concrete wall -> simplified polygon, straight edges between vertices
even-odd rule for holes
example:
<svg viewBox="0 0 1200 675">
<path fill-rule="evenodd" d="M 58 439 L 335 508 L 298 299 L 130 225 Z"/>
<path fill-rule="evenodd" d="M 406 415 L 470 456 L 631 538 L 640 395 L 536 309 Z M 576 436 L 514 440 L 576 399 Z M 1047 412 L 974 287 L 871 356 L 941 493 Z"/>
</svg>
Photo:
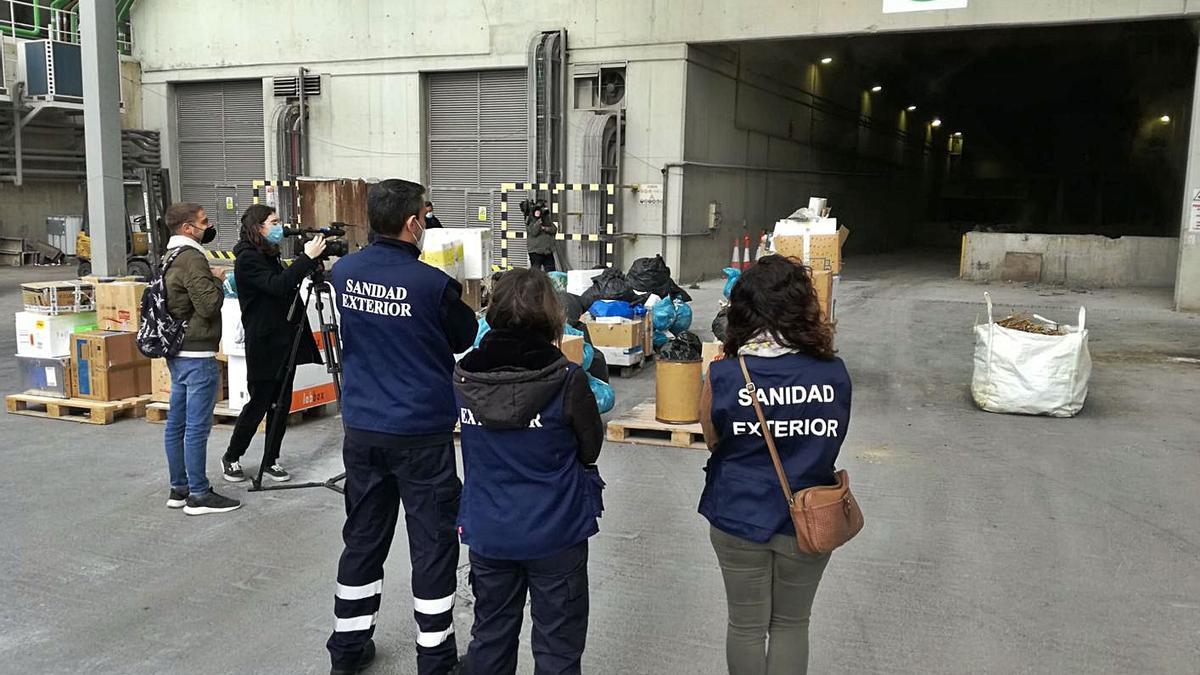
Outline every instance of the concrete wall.
<svg viewBox="0 0 1200 675">
<path fill-rule="evenodd" d="M 872 117 L 870 96 L 845 78 L 821 82 L 820 71 L 810 64 L 773 62 L 785 72 L 755 72 L 735 50 L 691 49 L 687 77 L 687 108 L 683 178 L 684 279 L 717 275 L 729 263 L 733 241 L 750 234 L 752 241 L 815 196 L 826 197 L 839 220 L 854 232 L 848 251 L 885 250 L 906 244 L 913 224 L 923 217 L 935 153 L 923 147 L 921 131 L 907 141 L 895 133 L 906 124 L 904 119 L 876 119 L 869 126 L 860 121 Z M 693 236 L 707 231 L 710 203 L 718 202 L 723 225 L 708 236 Z M 844 109 L 841 113 L 819 112 L 811 105 L 813 94 L 820 96 L 826 111 L 832 102 Z M 783 82 L 805 83 L 794 87 Z"/>
<path fill-rule="evenodd" d="M 10 183 L 0 183 L 0 235 L 8 237 L 20 237 L 45 242 L 45 217 L 52 215 L 82 215 L 85 208 L 81 184 L 73 183 L 42 181 L 29 181 L 19 188 Z"/>
<path fill-rule="evenodd" d="M 1179 253 L 1179 240 L 1174 238 L 1129 236 L 1113 239 L 1096 235 L 1060 235 L 970 232 L 964 236 L 961 272 L 963 278 L 975 281 L 1001 281 L 1007 279 L 1005 256 L 1009 253 L 1041 254 L 1042 258 L 1040 282 L 1050 284 L 1090 287 L 1172 287 L 1175 283 L 1175 266 Z"/>
</svg>

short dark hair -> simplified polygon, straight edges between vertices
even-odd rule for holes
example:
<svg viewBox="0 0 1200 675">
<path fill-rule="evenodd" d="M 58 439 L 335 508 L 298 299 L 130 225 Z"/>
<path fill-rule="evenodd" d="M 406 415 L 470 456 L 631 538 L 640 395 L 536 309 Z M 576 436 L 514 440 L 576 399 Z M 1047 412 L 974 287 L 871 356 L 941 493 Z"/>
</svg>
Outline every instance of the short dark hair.
<svg viewBox="0 0 1200 675">
<path fill-rule="evenodd" d="M 550 343 L 556 342 L 561 337 L 564 321 L 562 308 L 549 277 L 543 271 L 528 269 L 515 269 L 506 272 L 495 282 L 486 316 L 487 323 L 493 329 L 511 329 L 530 333 Z"/>
<path fill-rule="evenodd" d="M 425 206 L 431 208 L 434 206 L 432 202 L 430 201 L 426 201 L 425 204 Z"/>
<path fill-rule="evenodd" d="M 194 223 L 198 217 L 203 208 L 200 204 L 191 202 L 179 202 L 171 205 L 167 210 L 165 216 L 165 221 L 167 226 L 172 233 L 177 232 L 185 223 Z"/>
<path fill-rule="evenodd" d="M 367 200 L 368 221 L 371 229 L 380 234 L 393 237 L 401 233 L 409 217 L 419 215 L 424 199 L 426 191 L 425 187 L 417 183 L 400 179 L 387 179 L 371 187 L 368 193 Z"/>
<path fill-rule="evenodd" d="M 832 328 L 825 320 L 820 308 L 817 293 L 812 282 L 810 269 L 791 259 L 780 255 L 771 255 L 761 259 L 741 274 L 731 291 L 724 351 L 727 358 L 736 358 L 740 348 L 760 333 L 768 333 L 780 344 L 823 360 L 833 359 L 835 355 Z"/>
</svg>

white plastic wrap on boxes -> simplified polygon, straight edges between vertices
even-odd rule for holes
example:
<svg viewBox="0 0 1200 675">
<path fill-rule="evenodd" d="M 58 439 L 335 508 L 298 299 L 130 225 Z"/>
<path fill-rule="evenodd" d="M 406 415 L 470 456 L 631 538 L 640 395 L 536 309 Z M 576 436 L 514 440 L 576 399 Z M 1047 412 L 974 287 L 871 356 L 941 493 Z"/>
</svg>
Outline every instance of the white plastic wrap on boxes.
<svg viewBox="0 0 1200 675">
<path fill-rule="evenodd" d="M 447 243 L 459 242 L 463 243 L 463 279 L 484 279 L 491 275 L 492 259 L 492 237 L 490 228 L 482 227 L 468 227 L 464 228 L 434 228 L 426 231 L 423 246 L 427 248 L 440 246 Z"/>
<path fill-rule="evenodd" d="M 15 319 L 17 354 L 22 356 L 50 358 L 70 355 L 72 347 L 70 337 L 77 327 L 95 324 L 97 320 L 96 311 L 88 312 L 51 315 L 29 312 L 16 312 Z"/>
<path fill-rule="evenodd" d="M 567 292 L 577 295 L 581 295 L 589 289 L 593 284 L 593 279 L 604 271 L 603 269 L 591 269 L 587 270 L 571 270 L 567 272 Z"/>
<path fill-rule="evenodd" d="M 221 344 L 221 351 L 230 356 L 245 356 L 244 337 L 244 332 L 241 320 L 241 312 L 238 300 L 234 298 L 226 298 L 221 310 L 222 325 Z"/>
<path fill-rule="evenodd" d="M 227 360 L 228 406 L 231 410 L 240 411 L 249 400 L 248 383 L 248 370 L 245 356 L 229 354 Z"/>
</svg>

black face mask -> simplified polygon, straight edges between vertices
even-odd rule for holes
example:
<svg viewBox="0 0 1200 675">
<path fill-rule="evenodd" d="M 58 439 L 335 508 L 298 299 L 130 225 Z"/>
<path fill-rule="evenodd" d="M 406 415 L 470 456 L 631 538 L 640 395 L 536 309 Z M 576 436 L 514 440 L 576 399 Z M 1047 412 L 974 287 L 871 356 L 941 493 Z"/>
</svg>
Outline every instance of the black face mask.
<svg viewBox="0 0 1200 675">
<path fill-rule="evenodd" d="M 205 244 L 211 243 L 217 237 L 217 226 L 214 224 L 204 230 L 200 243 Z"/>
</svg>

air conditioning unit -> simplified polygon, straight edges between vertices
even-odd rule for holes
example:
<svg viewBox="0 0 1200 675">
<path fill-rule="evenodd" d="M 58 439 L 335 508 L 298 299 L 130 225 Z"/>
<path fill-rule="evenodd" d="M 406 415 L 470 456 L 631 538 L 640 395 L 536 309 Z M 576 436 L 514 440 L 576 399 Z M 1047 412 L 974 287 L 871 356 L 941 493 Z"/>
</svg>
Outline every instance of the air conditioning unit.
<svg viewBox="0 0 1200 675">
<path fill-rule="evenodd" d="M 298 77 L 276 77 L 273 81 L 273 96 L 278 97 L 295 98 L 299 96 L 297 85 Z M 306 97 L 319 96 L 321 92 L 321 75 L 308 75 L 304 77 L 304 94 Z"/>
<path fill-rule="evenodd" d="M 573 108 L 581 110 L 625 110 L 625 84 L 626 68 L 625 64 L 578 64 L 573 74 L 575 102 Z"/>
<path fill-rule="evenodd" d="M 18 78 L 25 83 L 24 99 L 55 104 L 70 104 L 63 107 L 79 108 L 83 102 L 82 65 L 79 44 L 47 40 L 32 40 L 18 43 Z M 124 111 L 123 84 L 120 77 L 118 59 L 118 79 L 120 90 L 120 109 Z"/>
<path fill-rule="evenodd" d="M 81 52 L 78 44 L 45 40 L 31 40 L 18 44 L 18 77 L 25 82 L 24 96 L 30 100 L 64 103 L 83 104 Z"/>
</svg>

